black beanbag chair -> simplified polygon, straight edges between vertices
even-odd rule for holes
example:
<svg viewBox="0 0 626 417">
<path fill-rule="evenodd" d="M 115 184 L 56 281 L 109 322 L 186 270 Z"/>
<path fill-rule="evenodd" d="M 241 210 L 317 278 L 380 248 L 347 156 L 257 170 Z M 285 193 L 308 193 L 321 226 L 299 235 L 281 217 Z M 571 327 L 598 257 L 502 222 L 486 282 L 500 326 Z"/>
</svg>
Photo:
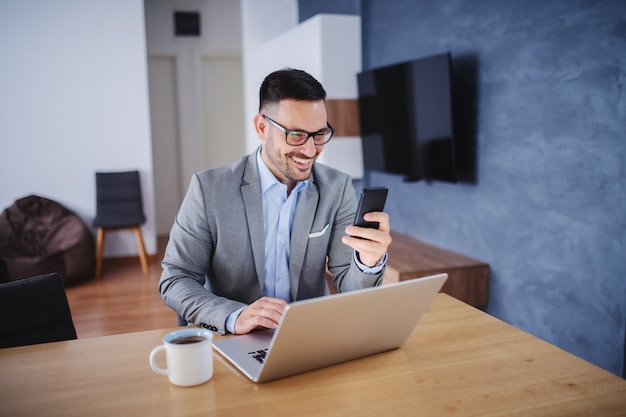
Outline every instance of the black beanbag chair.
<svg viewBox="0 0 626 417">
<path fill-rule="evenodd" d="M 75 214 L 57 202 L 36 195 L 32 195 L 17 200 L 0 214 L 0 282 L 14 281 L 28 277 L 56 272 L 63 276 L 65 285 L 75 284 L 93 277 L 95 264 L 95 244 L 93 234 L 83 221 Z"/>
</svg>

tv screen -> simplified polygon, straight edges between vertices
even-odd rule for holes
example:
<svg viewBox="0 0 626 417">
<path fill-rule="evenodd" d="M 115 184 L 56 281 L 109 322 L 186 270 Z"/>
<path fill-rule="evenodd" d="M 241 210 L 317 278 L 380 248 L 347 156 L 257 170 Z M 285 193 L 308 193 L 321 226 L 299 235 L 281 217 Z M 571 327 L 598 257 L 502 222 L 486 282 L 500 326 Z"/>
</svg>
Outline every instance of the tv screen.
<svg viewBox="0 0 626 417">
<path fill-rule="evenodd" d="M 437 55 L 364 71 L 358 74 L 359 104 L 359 116 L 365 169 L 403 175 L 408 180 L 430 179 L 456 182 L 454 134 L 453 129 L 451 75 L 451 57 L 449 52 Z"/>
</svg>

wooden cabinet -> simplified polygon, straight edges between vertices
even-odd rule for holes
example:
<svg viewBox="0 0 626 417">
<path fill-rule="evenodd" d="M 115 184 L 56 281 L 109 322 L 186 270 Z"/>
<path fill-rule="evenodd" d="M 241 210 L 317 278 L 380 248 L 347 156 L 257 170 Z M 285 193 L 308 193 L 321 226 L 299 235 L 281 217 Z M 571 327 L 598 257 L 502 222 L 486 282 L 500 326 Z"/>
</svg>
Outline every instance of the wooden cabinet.
<svg viewBox="0 0 626 417">
<path fill-rule="evenodd" d="M 400 233 L 391 231 L 393 241 L 388 249 L 388 259 L 383 284 L 387 284 L 411 279 L 415 279 L 439 273 L 448 273 L 448 278 L 441 291 L 473 306 L 480 307 L 487 305 L 488 300 L 489 268 L 487 263 L 450 251 Z M 327 270 L 327 281 L 331 293 L 337 293 L 332 284 L 332 275 Z"/>
<path fill-rule="evenodd" d="M 397 232 L 392 231 L 391 235 L 393 240 L 388 250 L 387 268 L 383 283 L 389 283 L 422 277 L 438 273 L 446 273 L 450 276 L 441 291 L 473 306 L 483 306 L 487 304 L 488 298 L 489 264 L 427 243 Z"/>
</svg>

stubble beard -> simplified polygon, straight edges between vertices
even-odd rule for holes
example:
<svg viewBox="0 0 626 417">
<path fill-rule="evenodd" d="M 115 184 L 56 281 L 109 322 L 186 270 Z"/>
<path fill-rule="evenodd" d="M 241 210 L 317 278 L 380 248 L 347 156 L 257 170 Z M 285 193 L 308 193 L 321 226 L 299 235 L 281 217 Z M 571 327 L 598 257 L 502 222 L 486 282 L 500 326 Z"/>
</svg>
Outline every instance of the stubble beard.
<svg viewBox="0 0 626 417">
<path fill-rule="evenodd" d="M 297 182 L 309 179 L 311 174 L 312 168 L 318 154 L 312 159 L 297 153 L 281 154 L 277 155 L 271 152 L 268 152 L 268 156 L 272 164 L 280 173 L 283 176 L 288 180 Z M 311 164 L 308 169 L 302 170 L 297 167 L 295 161 L 293 161 L 292 157 L 307 159 L 311 159 Z"/>
</svg>

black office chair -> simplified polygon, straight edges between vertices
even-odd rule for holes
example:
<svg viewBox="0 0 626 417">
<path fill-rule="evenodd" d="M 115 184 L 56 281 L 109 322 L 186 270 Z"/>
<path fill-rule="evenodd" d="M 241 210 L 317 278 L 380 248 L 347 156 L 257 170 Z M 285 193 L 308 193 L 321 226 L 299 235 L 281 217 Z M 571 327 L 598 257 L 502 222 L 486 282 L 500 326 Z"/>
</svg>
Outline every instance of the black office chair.
<svg viewBox="0 0 626 417">
<path fill-rule="evenodd" d="M 0 284 L 0 348 L 77 339 L 77 337 L 64 287 L 63 279 L 59 273 L 51 273 Z"/>
<path fill-rule="evenodd" d="M 146 250 L 140 226 L 147 221 L 143 211 L 139 171 L 129 171 L 127 172 L 96 172 L 96 186 L 97 212 L 92 226 L 97 227 L 96 278 L 100 277 L 102 269 L 102 258 L 105 236 L 108 231 L 131 230 L 135 233 L 142 269 L 145 276 L 149 273 Z"/>
</svg>

